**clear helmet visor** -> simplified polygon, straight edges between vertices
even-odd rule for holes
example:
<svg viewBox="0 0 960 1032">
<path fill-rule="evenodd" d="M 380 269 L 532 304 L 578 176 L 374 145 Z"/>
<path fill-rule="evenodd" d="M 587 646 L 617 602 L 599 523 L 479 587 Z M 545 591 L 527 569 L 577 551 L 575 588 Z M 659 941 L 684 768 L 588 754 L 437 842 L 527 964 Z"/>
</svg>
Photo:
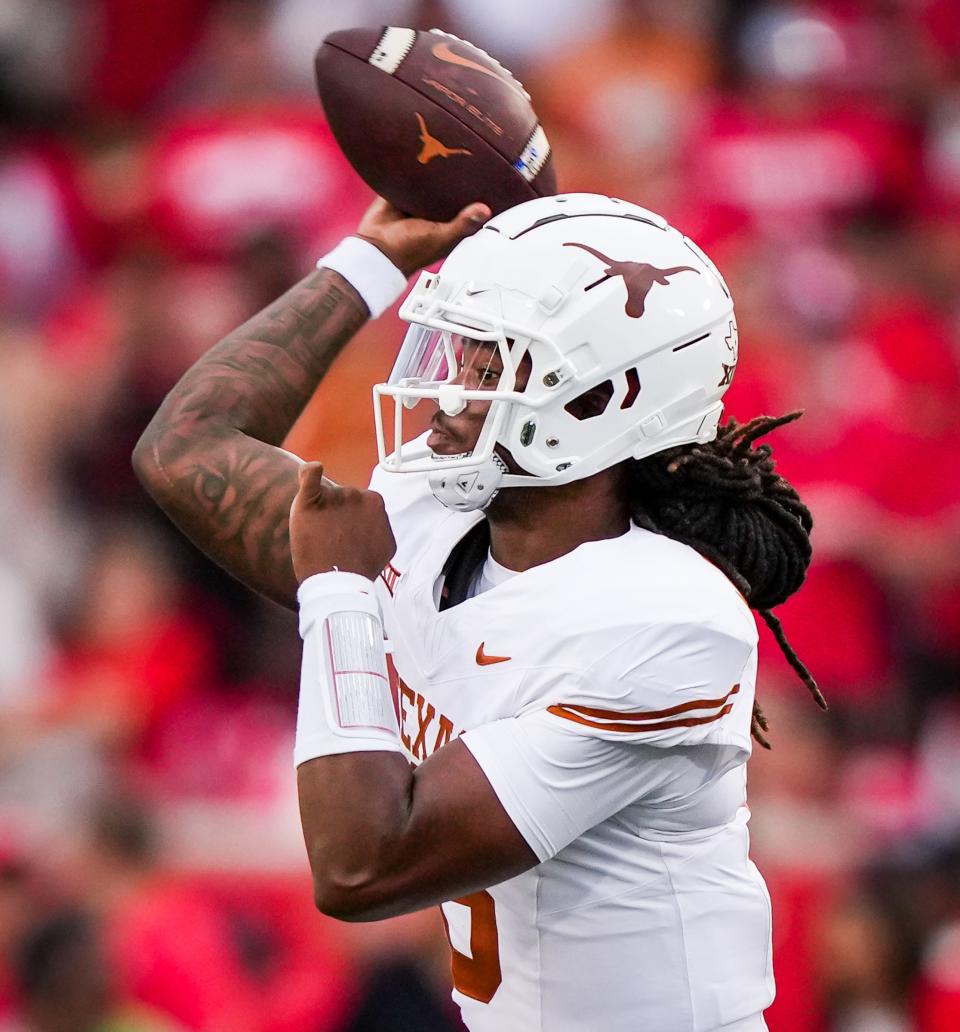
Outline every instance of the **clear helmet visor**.
<svg viewBox="0 0 960 1032">
<path fill-rule="evenodd" d="M 433 382 L 448 382 L 453 364 L 452 334 L 431 327 L 415 324 L 409 327 L 393 368 L 387 381 L 390 385 Z"/>
<path fill-rule="evenodd" d="M 394 386 L 423 387 L 445 384 L 456 384 L 468 389 L 494 390 L 513 376 L 513 365 L 510 342 L 497 335 L 472 336 L 415 324 L 409 329 L 387 383 Z"/>
<path fill-rule="evenodd" d="M 419 324 L 411 324 L 387 382 L 374 387 L 379 456 L 385 468 L 412 470 L 464 465 L 490 457 L 509 411 L 509 402 L 522 401 L 531 362 L 525 346 L 518 346 L 500 331 L 470 331 L 470 335 Z M 434 431 L 432 448 L 422 437 L 425 430 Z M 457 419 L 470 406 L 475 419 Z M 394 403 L 393 420 L 388 419 L 389 399 Z"/>
</svg>

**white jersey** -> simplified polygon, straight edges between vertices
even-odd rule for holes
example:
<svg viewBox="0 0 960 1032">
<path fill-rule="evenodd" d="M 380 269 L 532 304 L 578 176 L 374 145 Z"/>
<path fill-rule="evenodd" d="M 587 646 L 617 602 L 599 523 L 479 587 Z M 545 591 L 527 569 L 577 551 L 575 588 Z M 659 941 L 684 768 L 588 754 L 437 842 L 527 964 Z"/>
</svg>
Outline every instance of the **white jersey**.
<svg viewBox="0 0 960 1032">
<path fill-rule="evenodd" d="M 540 863 L 524 874 L 442 907 L 453 952 L 454 995 L 471 1032 L 699 1032 L 763 1028 L 761 1013 L 773 1000 L 770 897 L 748 854 L 745 778 L 757 660 L 757 632 L 752 614 L 729 580 L 691 548 L 635 527 L 619 538 L 587 543 L 441 612 L 438 582 L 449 553 L 483 514 L 449 511 L 431 496 L 425 475 L 376 472 L 370 486 L 383 494 L 399 548 L 377 586 L 396 673 L 402 743 L 415 763 L 460 735 Z"/>
</svg>

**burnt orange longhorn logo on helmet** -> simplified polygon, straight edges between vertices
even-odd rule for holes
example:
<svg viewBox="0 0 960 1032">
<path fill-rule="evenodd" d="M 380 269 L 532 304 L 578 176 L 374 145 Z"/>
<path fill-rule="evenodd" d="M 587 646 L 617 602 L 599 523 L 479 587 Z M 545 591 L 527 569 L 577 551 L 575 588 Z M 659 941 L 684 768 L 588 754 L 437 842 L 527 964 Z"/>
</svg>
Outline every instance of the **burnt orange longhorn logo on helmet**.
<svg viewBox="0 0 960 1032">
<path fill-rule="evenodd" d="M 471 151 L 465 148 L 449 148 L 430 133 L 420 112 L 415 112 L 420 128 L 419 136 L 422 147 L 417 159 L 419 163 L 425 165 L 434 158 L 439 157 L 446 158 L 456 154 L 470 155 Z"/>
<path fill-rule="evenodd" d="M 672 276 L 684 271 L 699 273 L 697 269 L 687 266 L 679 266 L 662 269 L 647 263 L 614 260 L 588 245 L 570 242 L 562 245 L 582 249 L 608 265 L 603 276 L 586 287 L 585 292 L 614 277 L 622 277 L 627 290 L 627 300 L 625 306 L 626 315 L 633 318 L 639 318 L 644 314 L 646 298 L 655 284 L 668 285 L 668 277 Z"/>
</svg>

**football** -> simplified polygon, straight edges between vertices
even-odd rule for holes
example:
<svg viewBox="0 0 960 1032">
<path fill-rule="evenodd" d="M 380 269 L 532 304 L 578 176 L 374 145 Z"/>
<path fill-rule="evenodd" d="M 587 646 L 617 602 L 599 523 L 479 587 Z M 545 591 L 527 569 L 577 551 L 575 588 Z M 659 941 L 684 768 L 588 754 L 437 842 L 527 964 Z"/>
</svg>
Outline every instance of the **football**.
<svg viewBox="0 0 960 1032">
<path fill-rule="evenodd" d="M 423 31 L 399 27 L 342 29 L 327 36 L 316 54 L 315 66 L 318 90 L 330 128 L 351 165 L 372 189 L 408 215 L 442 221 L 452 219 L 467 203 L 485 201 L 496 214 L 524 201 L 556 192 L 556 181 L 549 144 L 524 87 L 492 57 L 472 44 L 439 30 Z"/>
</svg>

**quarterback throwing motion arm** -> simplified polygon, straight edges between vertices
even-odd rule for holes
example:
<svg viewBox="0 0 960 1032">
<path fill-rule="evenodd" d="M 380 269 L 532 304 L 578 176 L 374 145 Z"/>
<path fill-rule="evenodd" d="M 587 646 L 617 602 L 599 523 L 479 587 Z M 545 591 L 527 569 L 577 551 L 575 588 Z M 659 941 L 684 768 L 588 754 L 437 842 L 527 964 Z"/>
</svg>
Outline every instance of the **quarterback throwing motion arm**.
<svg viewBox="0 0 960 1032">
<path fill-rule="evenodd" d="M 163 403 L 139 441 L 134 456 L 135 471 L 156 502 L 197 546 L 249 587 L 290 608 L 297 606 L 297 580 L 291 558 L 289 520 L 302 463 L 279 446 L 335 358 L 368 317 L 371 307 L 341 274 L 325 267 L 318 269 L 219 343 L 186 373 Z M 423 770 L 416 791 L 409 763 L 397 752 L 357 752 L 317 759 L 301 768 L 300 785 L 304 824 L 320 908 L 344 917 L 374 918 L 428 904 L 506 878 L 536 863 L 536 859 L 507 817 L 469 752 L 459 745 L 440 759 L 445 770 Z M 393 554 L 393 538 L 377 494 L 338 487 L 323 479 L 328 503 L 322 526 L 316 523 L 309 532 L 329 535 L 326 542 L 313 541 L 345 569 L 374 578 Z M 403 218 L 383 201 L 374 202 L 358 232 L 378 245 L 405 274 L 441 257 L 460 239 L 474 231 L 490 212 L 475 205 L 447 225 Z M 444 863 L 458 872 L 456 884 L 436 876 L 438 826 L 427 815 L 439 810 L 449 815 L 441 834 L 445 844 L 472 853 L 474 864 L 462 863 L 457 850 Z M 482 844 L 466 833 L 477 813 L 490 810 Z M 361 531 L 360 514 L 373 507 L 377 525 Z M 508 843 L 496 861 L 485 847 L 494 842 Z M 317 502 L 320 474 L 313 471 L 309 485 Z M 414 887 L 431 885 L 429 896 Z M 389 866 L 395 882 L 383 876 Z"/>
<path fill-rule="evenodd" d="M 363 301 L 335 272 L 325 269 L 310 274 L 280 299 L 240 327 L 202 358 L 168 395 L 141 438 L 134 454 L 134 466 L 145 487 L 178 528 L 209 556 L 250 587 L 281 604 L 293 607 L 296 588 L 290 557 L 287 518 L 297 482 L 297 460 L 278 448 L 333 359 L 368 317 Z"/>
<path fill-rule="evenodd" d="M 199 360 L 170 392 L 139 440 L 132 462 L 141 482 L 174 523 L 204 552 L 249 587 L 290 608 L 295 608 L 296 584 L 290 559 L 288 515 L 297 487 L 297 460 L 279 447 L 337 355 L 367 319 L 378 299 L 365 299 L 339 274 L 328 267 L 312 272 L 271 305 L 234 331 Z M 357 231 L 376 245 L 407 275 L 443 256 L 490 213 L 483 205 L 470 207 L 446 225 L 404 218 L 383 201 L 376 201 Z"/>
</svg>

